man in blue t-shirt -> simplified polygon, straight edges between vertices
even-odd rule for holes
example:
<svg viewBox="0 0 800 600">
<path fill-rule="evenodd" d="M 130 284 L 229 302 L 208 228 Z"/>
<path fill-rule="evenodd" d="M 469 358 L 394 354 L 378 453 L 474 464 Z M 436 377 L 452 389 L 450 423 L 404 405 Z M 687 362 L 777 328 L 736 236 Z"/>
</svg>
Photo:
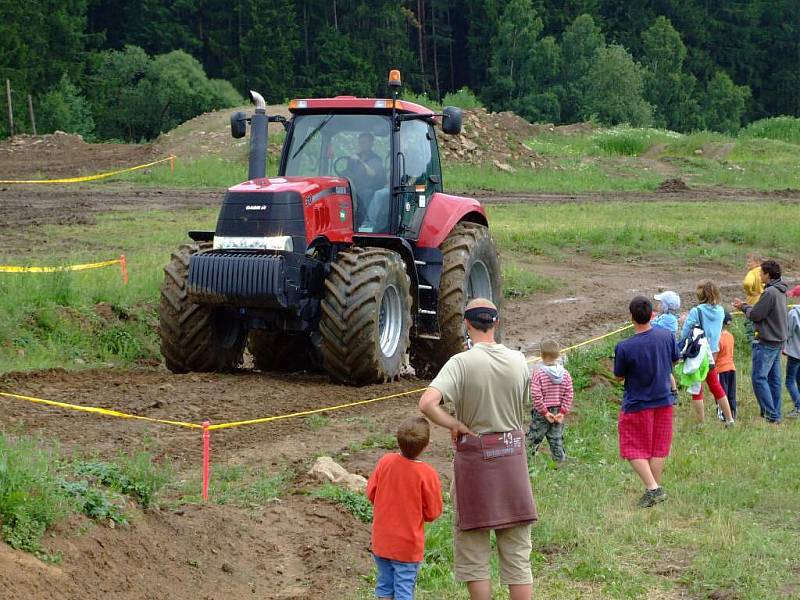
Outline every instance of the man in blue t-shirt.
<svg viewBox="0 0 800 600">
<path fill-rule="evenodd" d="M 635 335 L 617 344 L 615 351 L 614 374 L 624 381 L 624 394 L 618 422 L 619 442 L 621 457 L 629 462 L 646 487 L 646 491 L 637 504 L 644 509 L 666 500 L 666 494 L 660 485 L 664 464 L 671 446 L 674 397 L 671 390 L 671 375 L 673 366 L 680 356 L 674 335 L 665 329 L 653 328 L 650 324 L 653 308 L 651 303 L 646 297 L 638 296 L 631 301 L 629 308 L 635 331 Z"/>
</svg>

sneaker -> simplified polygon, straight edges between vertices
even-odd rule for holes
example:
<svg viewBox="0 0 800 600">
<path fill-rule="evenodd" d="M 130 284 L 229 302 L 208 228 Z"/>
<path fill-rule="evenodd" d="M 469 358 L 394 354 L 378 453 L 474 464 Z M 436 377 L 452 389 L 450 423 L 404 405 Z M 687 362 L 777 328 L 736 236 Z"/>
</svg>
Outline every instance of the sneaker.
<svg viewBox="0 0 800 600">
<path fill-rule="evenodd" d="M 795 408 L 790 412 L 786 415 L 786 417 L 791 418 L 800 418 L 800 409 Z"/>
<path fill-rule="evenodd" d="M 723 422 L 725 421 L 725 418 L 723 412 L 719 406 L 717 404 L 717 409 L 716 407 L 718 419 Z"/>
<path fill-rule="evenodd" d="M 735 420 L 733 420 L 725 422 L 725 428 L 733 428 L 735 425 Z"/>
<path fill-rule="evenodd" d="M 651 507 L 666 500 L 667 496 L 662 487 L 659 487 L 654 490 L 647 490 L 638 501 L 637 506 L 640 508 L 646 508 Z"/>
</svg>

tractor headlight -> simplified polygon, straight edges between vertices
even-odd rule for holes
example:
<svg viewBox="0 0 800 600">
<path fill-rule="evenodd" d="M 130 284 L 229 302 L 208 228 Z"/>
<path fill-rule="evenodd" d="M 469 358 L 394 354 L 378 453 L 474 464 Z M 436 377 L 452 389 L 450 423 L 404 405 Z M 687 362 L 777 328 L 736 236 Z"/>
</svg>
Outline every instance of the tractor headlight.
<svg viewBox="0 0 800 600">
<path fill-rule="evenodd" d="M 239 237 L 225 236 L 214 236 L 213 249 L 242 249 L 265 250 L 273 250 L 289 252 L 293 252 L 293 242 L 291 236 L 270 236 L 266 237 L 248 236 Z"/>
</svg>

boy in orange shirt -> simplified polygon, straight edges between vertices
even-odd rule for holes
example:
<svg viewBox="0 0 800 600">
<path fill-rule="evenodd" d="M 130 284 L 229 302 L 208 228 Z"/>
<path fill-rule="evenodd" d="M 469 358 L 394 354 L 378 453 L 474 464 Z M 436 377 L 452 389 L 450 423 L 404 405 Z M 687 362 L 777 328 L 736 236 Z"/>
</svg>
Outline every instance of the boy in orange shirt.
<svg viewBox="0 0 800 600">
<path fill-rule="evenodd" d="M 442 514 L 442 503 L 441 485 L 438 474 L 430 465 L 416 459 L 429 444 L 430 430 L 428 421 L 422 417 L 414 417 L 403 422 L 397 430 L 397 439 L 401 452 L 385 454 L 379 461 L 368 482 L 367 495 L 374 508 L 372 535 L 372 551 L 378 569 L 376 589 L 377 599 L 412 600 L 419 568 L 424 555 L 424 522 L 432 522 Z"/>
<path fill-rule="evenodd" d="M 720 336 L 719 347 L 719 352 L 717 356 L 716 363 L 720 383 L 727 395 L 732 416 L 735 421 L 737 412 L 736 389 L 736 371 L 734 363 L 734 338 L 729 329 L 732 318 L 732 315 L 726 311 L 723 320 L 723 329 Z M 721 410 L 718 405 L 717 410 L 719 419 L 724 421 L 724 417 Z"/>
</svg>

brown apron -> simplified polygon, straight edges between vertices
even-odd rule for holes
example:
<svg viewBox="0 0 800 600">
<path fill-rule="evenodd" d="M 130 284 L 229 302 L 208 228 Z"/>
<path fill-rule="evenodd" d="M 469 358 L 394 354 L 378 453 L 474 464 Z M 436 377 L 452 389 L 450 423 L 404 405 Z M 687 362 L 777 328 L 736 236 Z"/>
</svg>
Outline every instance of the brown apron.
<svg viewBox="0 0 800 600">
<path fill-rule="evenodd" d="M 536 521 L 538 517 L 530 483 L 524 433 L 518 429 L 510 432 L 482 434 L 478 436 L 463 435 L 457 440 L 454 464 L 454 479 L 456 495 L 457 525 L 461 531 L 486 528 L 503 529 Z"/>
</svg>

